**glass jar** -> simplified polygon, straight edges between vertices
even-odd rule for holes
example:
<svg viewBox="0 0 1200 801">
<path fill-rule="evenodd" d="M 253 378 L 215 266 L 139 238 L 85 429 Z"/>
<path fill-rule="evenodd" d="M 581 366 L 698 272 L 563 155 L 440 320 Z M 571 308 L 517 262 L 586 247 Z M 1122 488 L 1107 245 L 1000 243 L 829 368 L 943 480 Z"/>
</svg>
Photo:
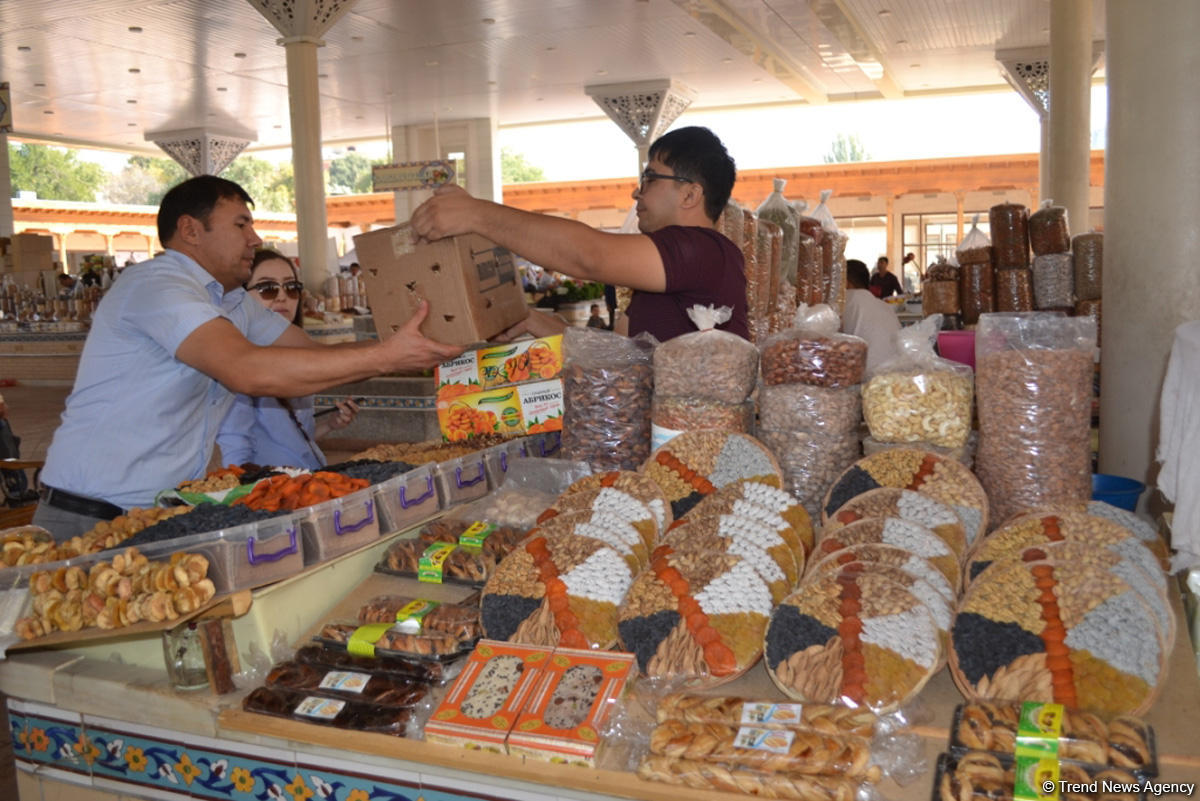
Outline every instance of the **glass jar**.
<svg viewBox="0 0 1200 801">
<path fill-rule="evenodd" d="M 195 620 L 172 629 L 164 630 L 163 635 L 164 658 L 169 680 L 174 689 L 183 691 L 201 689 L 209 685 L 199 631 Z"/>
</svg>

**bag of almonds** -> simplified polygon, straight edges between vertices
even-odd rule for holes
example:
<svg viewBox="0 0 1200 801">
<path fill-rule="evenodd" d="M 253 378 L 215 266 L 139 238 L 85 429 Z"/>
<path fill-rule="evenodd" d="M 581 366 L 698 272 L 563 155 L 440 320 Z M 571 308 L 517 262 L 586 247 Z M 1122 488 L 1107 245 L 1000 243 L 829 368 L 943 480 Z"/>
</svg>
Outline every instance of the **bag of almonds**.
<svg viewBox="0 0 1200 801">
<path fill-rule="evenodd" d="M 756 382 L 758 366 L 758 353 L 754 345 L 737 335 L 716 329 L 718 325 L 728 321 L 732 315 L 732 308 L 696 305 L 686 311 L 698 330 L 669 340 L 656 348 L 653 357 L 655 397 L 673 396 L 691 398 L 703 398 L 731 404 L 738 404 L 747 399 L 753 391 Z"/>
<path fill-rule="evenodd" d="M 963 364 L 943 359 L 935 355 L 934 347 L 942 322 L 942 315 L 934 314 L 915 325 L 902 329 L 896 336 L 899 355 L 874 369 L 863 387 L 863 412 L 872 437 L 881 442 L 926 443 L 945 448 L 958 448 L 965 444 L 971 427 L 974 386 L 971 367 Z"/>
<path fill-rule="evenodd" d="M 564 396 L 562 449 L 564 458 L 588 462 L 596 470 L 634 470 L 648 458 L 650 451 L 650 415 L 653 390 L 653 352 L 658 343 L 653 336 L 643 334 L 630 338 L 599 329 L 568 327 L 563 340 L 564 364 L 562 373 Z"/>
<path fill-rule="evenodd" d="M 1091 495 L 1091 419 L 1096 328 L 1095 320 L 1046 312 L 983 315 L 977 333 L 977 367 L 976 380 L 980 438 L 975 470 L 989 497 L 992 519 L 997 526 L 1018 513 L 1043 507 L 1085 503 Z"/>
<path fill-rule="evenodd" d="M 798 237 L 800 233 L 799 214 L 783 195 L 783 190 L 786 185 L 786 180 L 777 178 L 773 182 L 773 191 L 756 210 L 759 220 L 770 222 L 778 226 L 782 232 L 781 262 L 782 278 L 792 284 L 796 284 L 796 269 L 798 261 Z"/>
<path fill-rule="evenodd" d="M 801 383 L 827 387 L 845 387 L 860 383 L 865 369 L 867 353 L 867 341 L 855 336 L 839 333 L 840 319 L 836 311 L 823 303 L 810 307 L 802 303 L 796 310 L 793 327 L 770 337 L 763 343 L 761 359 L 763 379 L 767 385 Z"/>
</svg>

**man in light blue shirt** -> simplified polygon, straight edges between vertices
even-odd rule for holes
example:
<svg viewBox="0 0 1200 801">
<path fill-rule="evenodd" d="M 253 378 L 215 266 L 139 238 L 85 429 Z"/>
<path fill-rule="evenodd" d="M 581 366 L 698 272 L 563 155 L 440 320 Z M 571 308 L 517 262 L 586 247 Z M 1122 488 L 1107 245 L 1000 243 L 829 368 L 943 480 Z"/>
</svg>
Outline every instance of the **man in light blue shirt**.
<svg viewBox="0 0 1200 801">
<path fill-rule="evenodd" d="M 135 506 L 151 506 L 157 491 L 202 476 L 210 459 L 218 428 L 233 402 L 233 393 L 275 397 L 299 397 L 339 384 L 394 371 L 428 368 L 460 354 L 461 348 L 427 339 L 418 330 L 427 312 L 427 304 L 397 333 L 379 342 L 317 345 L 300 329 L 247 296 L 243 286 L 260 239 L 254 230 L 249 196 L 238 184 L 212 176 L 199 176 L 174 187 L 164 197 L 158 215 L 159 238 L 167 250 L 163 255 L 127 269 L 97 307 L 72 391 L 48 452 L 41 476 L 45 489 L 33 520 L 61 541 L 85 532 L 101 520 L 110 519 Z"/>
</svg>

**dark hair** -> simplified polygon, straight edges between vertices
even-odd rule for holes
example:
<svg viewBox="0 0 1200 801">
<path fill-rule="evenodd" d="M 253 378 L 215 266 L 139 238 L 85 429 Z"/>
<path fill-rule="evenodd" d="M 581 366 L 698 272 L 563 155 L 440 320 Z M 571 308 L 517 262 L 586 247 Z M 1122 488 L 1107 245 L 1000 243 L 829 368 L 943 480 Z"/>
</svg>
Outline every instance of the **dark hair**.
<svg viewBox="0 0 1200 801">
<path fill-rule="evenodd" d="M 846 262 L 846 275 L 848 285 L 854 288 L 865 289 L 869 287 L 870 281 L 870 276 L 869 271 L 865 263 L 860 260 L 854 259 L 848 259 Z"/>
<path fill-rule="evenodd" d="M 264 262 L 276 259 L 283 261 L 291 268 L 294 278 L 299 280 L 299 276 L 295 265 L 292 260 L 280 252 L 270 248 L 261 248 L 254 253 L 250 274 L 251 278 L 255 270 Z M 302 327 L 303 313 L 303 296 L 300 297 L 294 316 L 291 322 L 296 325 Z M 243 285 L 246 289 L 249 285 L 249 280 Z"/>
<path fill-rule="evenodd" d="M 212 175 L 202 175 L 187 180 L 171 188 L 162 199 L 157 216 L 158 239 L 164 247 L 175 235 L 179 218 L 185 215 L 199 219 L 208 229 L 208 222 L 214 208 L 220 199 L 240 199 L 249 206 L 253 206 L 252 198 L 239 184 Z"/>
<path fill-rule="evenodd" d="M 721 142 L 711 130 L 697 125 L 674 130 L 660 137 L 652 143 L 648 152 L 648 159 L 656 158 L 673 170 L 674 174 L 700 184 L 704 192 L 706 216 L 715 223 L 729 199 L 736 177 L 736 165 Z"/>
</svg>

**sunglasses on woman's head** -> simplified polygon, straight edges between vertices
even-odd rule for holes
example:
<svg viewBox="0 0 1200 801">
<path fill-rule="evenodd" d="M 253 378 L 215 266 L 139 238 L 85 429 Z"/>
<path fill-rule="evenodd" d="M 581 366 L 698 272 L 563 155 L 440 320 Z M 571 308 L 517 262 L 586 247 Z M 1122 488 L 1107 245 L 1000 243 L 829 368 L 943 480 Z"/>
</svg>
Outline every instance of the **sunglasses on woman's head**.
<svg viewBox="0 0 1200 801">
<path fill-rule="evenodd" d="M 296 280 L 288 281 L 282 284 L 276 281 L 266 280 L 250 286 L 247 290 L 257 292 L 264 300 L 271 301 L 277 297 L 281 288 L 285 291 L 289 299 L 298 299 L 303 289 L 303 283 Z"/>
</svg>

